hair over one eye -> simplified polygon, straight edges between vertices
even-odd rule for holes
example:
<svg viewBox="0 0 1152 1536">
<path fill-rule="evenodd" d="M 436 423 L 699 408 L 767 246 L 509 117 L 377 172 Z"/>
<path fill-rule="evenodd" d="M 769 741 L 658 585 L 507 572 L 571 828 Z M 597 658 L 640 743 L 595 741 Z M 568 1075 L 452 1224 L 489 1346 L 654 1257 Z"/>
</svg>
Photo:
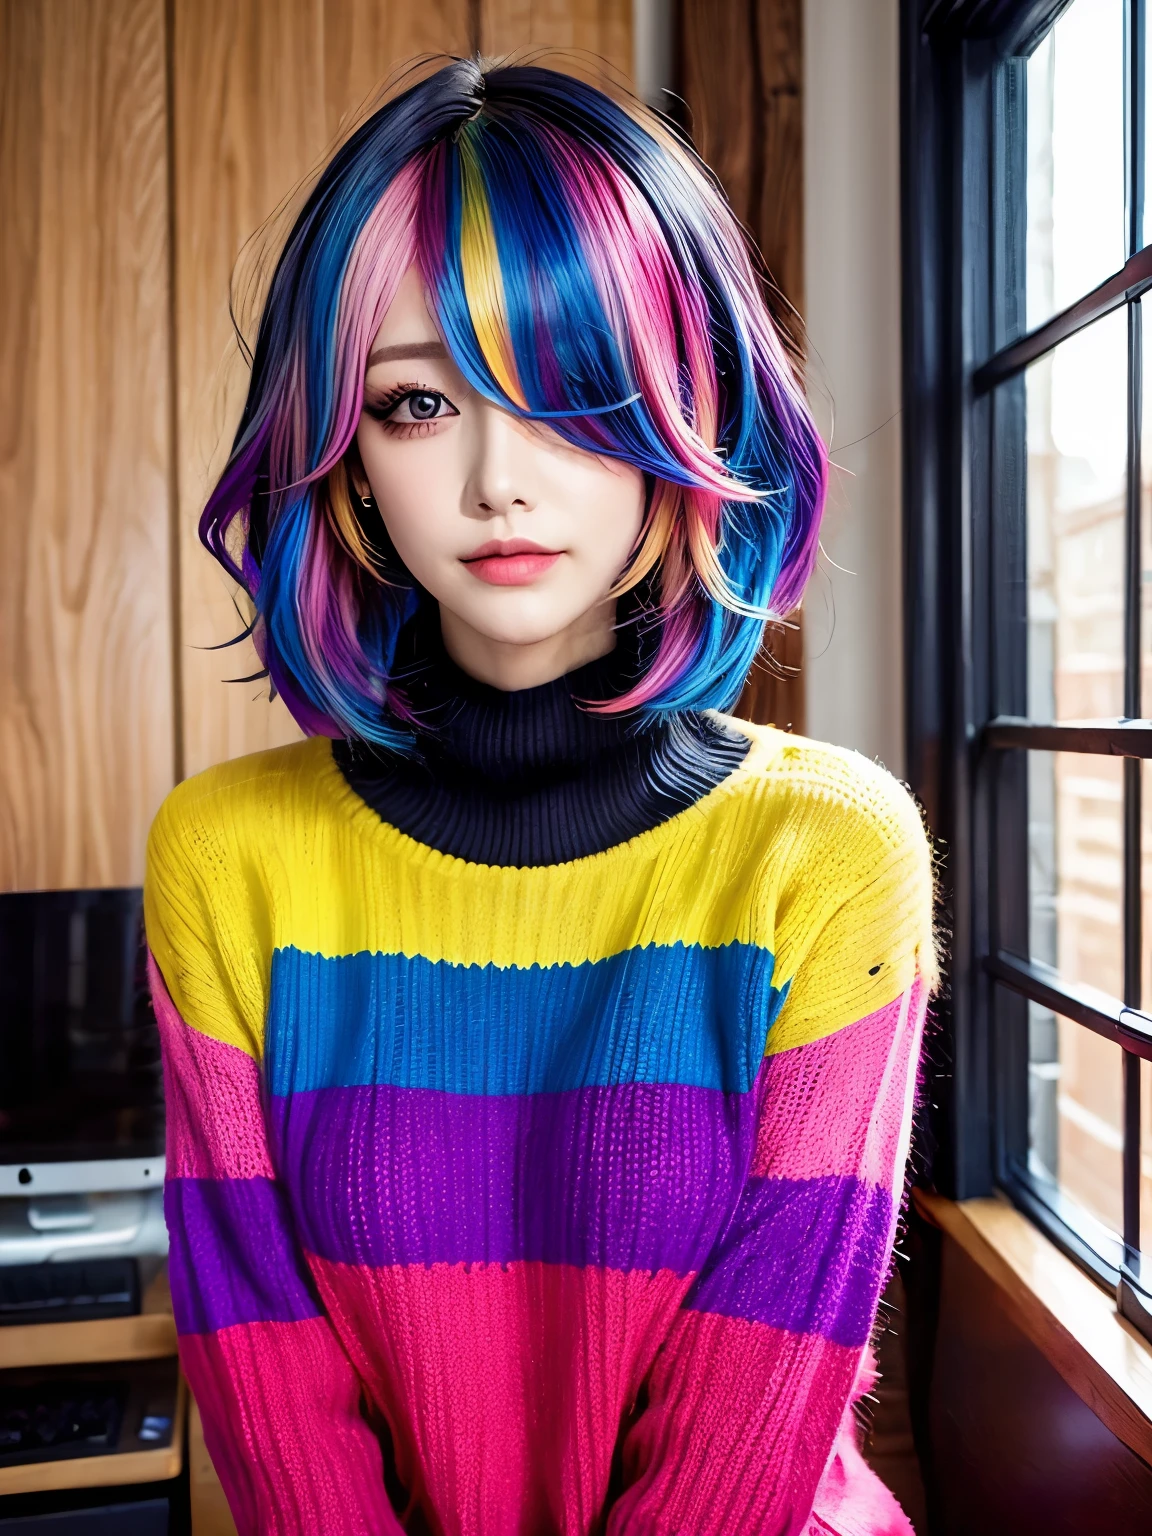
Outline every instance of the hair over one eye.
<svg viewBox="0 0 1152 1536">
<path fill-rule="evenodd" d="M 814 564 L 826 484 L 826 456 L 790 360 L 766 308 L 759 274 L 739 224 L 690 144 L 638 101 L 618 99 L 577 78 L 532 65 L 483 66 L 467 58 L 449 63 L 378 108 L 337 151 L 316 181 L 281 252 L 261 319 L 246 407 L 228 464 L 200 519 L 203 542 L 255 600 L 254 638 L 275 687 L 306 732 L 359 738 L 402 751 L 411 749 L 407 703 L 394 667 L 399 634 L 418 600 L 411 585 L 384 579 L 370 546 L 351 534 L 343 462 L 364 411 L 398 439 L 434 437 L 457 409 L 447 397 L 410 379 L 385 406 L 365 402 L 365 372 L 371 346 L 403 275 L 416 265 L 425 284 L 430 316 L 466 388 L 524 419 L 540 421 L 573 447 L 632 464 L 651 485 L 643 529 L 613 593 L 638 588 L 654 645 L 642 676 L 625 692 L 593 707 L 649 715 L 732 707 L 760 648 L 766 623 L 795 609 Z"/>
</svg>

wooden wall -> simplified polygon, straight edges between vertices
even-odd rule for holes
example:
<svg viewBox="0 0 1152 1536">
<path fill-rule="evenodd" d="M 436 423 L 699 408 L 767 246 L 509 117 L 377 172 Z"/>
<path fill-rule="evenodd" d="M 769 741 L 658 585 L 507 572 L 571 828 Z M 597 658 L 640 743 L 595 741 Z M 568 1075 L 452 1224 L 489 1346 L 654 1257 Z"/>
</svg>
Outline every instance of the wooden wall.
<svg viewBox="0 0 1152 1536">
<path fill-rule="evenodd" d="M 632 77 L 632 10 L 630 0 L 524 0 L 479 0 L 479 46 L 484 54 L 500 54 L 527 47 L 583 50 L 604 59 L 627 79 Z"/>
<path fill-rule="evenodd" d="M 164 0 L 0 0 L 0 609 L 0 888 L 112 884 L 139 879 L 147 821 L 175 775 L 172 667 L 172 427 L 169 397 L 174 347 L 170 324 Z"/>
<path fill-rule="evenodd" d="M 421 53 L 566 48 L 602 55 L 623 78 L 631 76 L 631 0 L 0 0 L 0 592 L 0 889 L 136 884 L 141 878 L 147 825 L 173 782 L 222 759 L 295 738 L 298 731 L 280 702 L 269 705 L 266 684 L 222 682 L 259 670 L 251 646 L 209 650 L 238 631 L 233 587 L 199 545 L 195 527 L 209 486 L 225 459 L 247 379 L 229 322 L 229 282 L 246 243 L 287 199 L 397 63 Z M 683 79 L 698 143 L 718 169 L 784 294 L 800 306 L 800 0 L 682 0 Z M 750 715 L 800 725 L 799 692 L 762 671 L 744 701 Z M 787 666 L 796 659 L 795 631 L 776 649 Z"/>
<path fill-rule="evenodd" d="M 680 38 L 682 89 L 694 143 L 719 176 L 736 212 L 757 243 L 771 281 L 772 308 L 800 357 L 803 337 L 797 315 L 803 311 L 803 144 L 802 140 L 803 0 L 680 0 Z M 803 678 L 800 672 L 803 650 L 797 613 L 786 628 L 770 633 L 767 648 L 751 677 L 737 712 L 748 718 L 804 730 Z"/>
<path fill-rule="evenodd" d="M 231 585 L 197 543 L 195 527 L 209 484 L 225 458 L 246 382 L 228 319 L 229 278 L 242 248 L 332 143 L 344 122 L 398 62 L 425 51 L 499 53 L 524 46 L 581 48 L 603 55 L 626 77 L 631 73 L 631 0 L 0 0 L 0 505 L 0 889 L 136 884 L 141 879 L 146 831 L 162 797 L 177 779 L 227 757 L 293 738 L 298 732 L 280 703 L 267 704 L 266 685 L 222 683 L 258 669 L 251 647 L 204 650 L 237 632 Z"/>
</svg>

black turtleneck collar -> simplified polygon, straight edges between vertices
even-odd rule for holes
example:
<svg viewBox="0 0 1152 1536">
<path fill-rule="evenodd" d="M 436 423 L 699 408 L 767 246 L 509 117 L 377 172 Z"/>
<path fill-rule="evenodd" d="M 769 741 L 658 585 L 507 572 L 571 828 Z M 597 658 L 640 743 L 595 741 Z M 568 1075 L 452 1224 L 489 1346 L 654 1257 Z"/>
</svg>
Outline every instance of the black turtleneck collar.
<svg viewBox="0 0 1152 1536">
<path fill-rule="evenodd" d="M 471 862 L 510 867 L 551 865 L 601 852 L 669 819 L 713 789 L 744 760 L 749 738 L 702 715 L 684 712 L 658 725 L 640 725 L 636 716 L 591 714 L 581 703 L 619 695 L 640 672 L 638 625 L 624 625 L 615 651 L 554 681 L 510 693 L 476 681 L 450 661 L 440 640 L 438 615 L 426 613 L 412 622 L 401 642 L 408 659 L 399 669 L 406 697 L 418 721 L 412 754 L 404 757 L 357 741 L 334 743 L 334 758 L 349 785 L 382 819 L 423 844 Z"/>
</svg>

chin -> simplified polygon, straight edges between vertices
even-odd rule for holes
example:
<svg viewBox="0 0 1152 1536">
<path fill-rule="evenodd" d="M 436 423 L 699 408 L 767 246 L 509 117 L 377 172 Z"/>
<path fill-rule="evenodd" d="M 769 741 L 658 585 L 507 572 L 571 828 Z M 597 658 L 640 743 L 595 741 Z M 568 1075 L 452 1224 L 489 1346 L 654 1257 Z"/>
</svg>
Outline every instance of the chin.
<svg viewBox="0 0 1152 1536">
<path fill-rule="evenodd" d="M 496 643 L 519 646 L 536 645 L 564 632 L 587 609 L 579 607 L 572 613 L 542 593 L 528 593 L 522 589 L 509 602 L 506 588 L 503 601 L 495 604 L 480 604 L 470 611 L 461 609 L 456 610 L 469 626 L 485 638 Z M 586 607 L 596 606 L 593 599 Z"/>
<path fill-rule="evenodd" d="M 567 620 L 558 623 L 555 614 L 546 619 L 526 619 L 521 622 L 507 622 L 499 623 L 472 621 L 472 627 L 487 640 L 497 643 L 514 646 L 532 646 L 545 642 L 562 633 L 567 629 L 571 621 Z"/>
</svg>

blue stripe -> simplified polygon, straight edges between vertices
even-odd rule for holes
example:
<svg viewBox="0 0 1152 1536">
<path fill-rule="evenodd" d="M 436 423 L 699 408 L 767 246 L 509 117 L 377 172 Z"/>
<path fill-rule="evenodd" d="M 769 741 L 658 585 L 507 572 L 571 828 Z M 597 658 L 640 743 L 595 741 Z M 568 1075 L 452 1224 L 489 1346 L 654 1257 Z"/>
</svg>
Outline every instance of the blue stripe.
<svg viewBox="0 0 1152 1536">
<path fill-rule="evenodd" d="M 465 966 L 394 954 L 360 953 L 333 959 L 284 947 L 273 955 L 265 1060 L 269 1090 L 276 1096 L 333 1087 L 388 1085 L 475 1094 L 540 1093 L 641 1082 L 673 1083 L 739 1093 L 749 1092 L 762 1059 L 766 1038 L 787 991 L 772 987 L 773 955 L 760 947 L 735 943 L 709 948 L 679 944 L 631 949 L 600 961 L 544 967 Z"/>
</svg>

